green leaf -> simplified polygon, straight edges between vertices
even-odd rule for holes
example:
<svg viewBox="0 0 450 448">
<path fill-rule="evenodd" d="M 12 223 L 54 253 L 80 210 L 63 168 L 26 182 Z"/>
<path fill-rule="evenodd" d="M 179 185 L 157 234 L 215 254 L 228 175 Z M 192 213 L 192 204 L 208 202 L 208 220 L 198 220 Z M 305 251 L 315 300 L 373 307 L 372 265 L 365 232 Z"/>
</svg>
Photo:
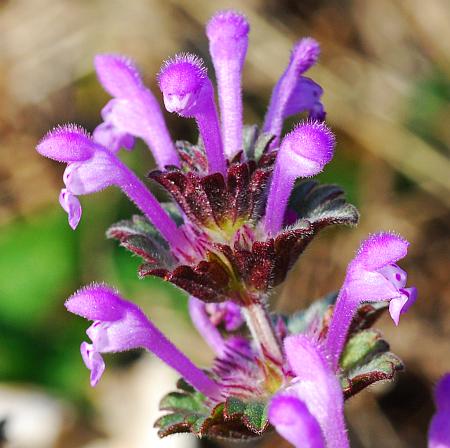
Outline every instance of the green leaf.
<svg viewBox="0 0 450 448">
<path fill-rule="evenodd" d="M 226 401 L 224 411 L 224 415 L 227 420 L 242 416 L 244 414 L 246 407 L 246 403 L 245 403 L 238 398 L 234 397 L 229 397 Z"/>
<path fill-rule="evenodd" d="M 249 429 L 255 433 L 260 434 L 268 427 L 267 408 L 267 403 L 257 402 L 250 402 L 246 407 L 244 413 L 243 421 L 245 425 Z"/>
<path fill-rule="evenodd" d="M 260 134 L 255 144 L 254 149 L 254 158 L 257 162 L 265 152 L 267 149 L 269 145 L 275 137 L 275 136 L 267 133 L 263 133 L 261 134 Z"/>
<path fill-rule="evenodd" d="M 171 413 L 173 414 L 168 414 L 161 417 L 155 422 L 154 427 L 159 428 L 158 433 L 159 437 L 165 437 L 172 434 L 178 433 L 189 432 L 189 426 L 185 422 L 185 415 L 180 413 Z"/>
<path fill-rule="evenodd" d="M 254 146 L 257 139 L 258 134 L 259 130 L 257 125 L 245 125 L 243 129 L 243 149 L 246 156 L 247 160 L 254 159 Z"/>
<path fill-rule="evenodd" d="M 121 245 L 130 251 L 141 257 L 146 262 L 155 265 L 171 266 L 175 261 L 167 243 L 153 225 L 145 218 L 139 215 L 135 215 L 129 220 L 122 220 L 112 225 L 108 230 L 106 234 L 108 238 L 113 238 L 119 240 Z"/>
<path fill-rule="evenodd" d="M 390 352 L 385 352 L 375 357 L 369 362 L 353 370 L 348 377 L 341 379 L 341 384 L 346 399 L 374 383 L 383 380 L 391 380 L 397 371 L 403 370 L 404 366 L 401 360 L 394 354 Z"/>
<path fill-rule="evenodd" d="M 207 411 L 202 402 L 204 399 L 203 395 L 199 394 L 192 395 L 188 395 L 182 392 L 171 392 L 162 399 L 160 403 L 160 409 L 163 410 L 178 411 L 193 412 L 205 412 Z"/>
<path fill-rule="evenodd" d="M 195 391 L 183 380 L 179 380 L 177 384 L 179 390 L 170 393 L 163 398 L 160 404 L 160 409 L 171 412 L 158 419 L 154 426 L 159 428 L 158 435 L 162 437 L 179 432 L 191 432 L 198 437 L 205 437 L 235 440 L 245 440 L 257 438 L 269 428 L 267 413 L 267 402 L 245 402 L 236 397 L 228 397 L 226 402 L 208 408 L 206 398 L 201 394 Z"/>
<path fill-rule="evenodd" d="M 340 366 L 344 371 L 348 371 L 364 364 L 366 360 L 371 359 L 378 353 L 386 352 L 389 348 L 388 343 L 384 340 L 382 338 L 381 334 L 376 330 L 371 329 L 357 333 L 347 342 L 340 361 Z"/>
<path fill-rule="evenodd" d="M 388 351 L 389 345 L 376 330 L 365 330 L 357 333 L 352 336 L 347 343 L 340 361 L 342 371 L 341 378 L 341 384 L 346 399 L 354 395 L 375 382 L 383 380 L 391 380 L 394 376 L 396 372 L 403 369 L 403 363 L 396 355 Z"/>
</svg>

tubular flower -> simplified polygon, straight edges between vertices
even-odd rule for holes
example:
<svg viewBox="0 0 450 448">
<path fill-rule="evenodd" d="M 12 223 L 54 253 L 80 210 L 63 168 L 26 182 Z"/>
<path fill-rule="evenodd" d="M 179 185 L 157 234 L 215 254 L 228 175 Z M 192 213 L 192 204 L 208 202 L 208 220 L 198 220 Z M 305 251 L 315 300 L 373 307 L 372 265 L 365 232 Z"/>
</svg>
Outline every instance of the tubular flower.
<svg viewBox="0 0 450 448">
<path fill-rule="evenodd" d="M 289 64 L 273 90 L 263 127 L 243 125 L 241 79 L 248 43 L 249 25 L 245 17 L 235 11 L 222 11 L 209 21 L 206 32 L 218 84 L 219 114 L 214 101 L 214 88 L 200 57 L 181 53 L 163 64 L 157 78 L 166 110 L 196 121 L 199 133 L 198 143 L 171 140 L 155 98 L 144 85 L 135 65 L 129 59 L 114 55 L 101 55 L 95 58 L 96 71 L 105 90 L 113 97 L 102 110 L 102 121 L 91 136 L 77 126 L 66 125 L 48 133 L 36 148 L 40 154 L 67 164 L 59 202 L 68 215 L 70 227 L 76 228 L 82 215 L 78 197 L 117 185 L 136 205 L 142 214 L 112 225 L 106 234 L 144 260 L 138 271 L 139 277 L 158 276 L 189 293 L 189 312 L 194 325 L 216 356 L 206 372 L 197 368 L 148 320 L 141 310 L 107 286 L 93 285 L 77 292 L 66 302 L 67 310 L 93 321 L 87 333 L 91 341 L 81 344 L 83 360 L 91 372 L 91 384 L 96 385 L 106 367 L 101 354 L 142 347 L 155 354 L 182 375 L 176 390 L 163 398 L 159 407 L 166 413 L 155 424 L 161 437 L 180 432 L 191 432 L 197 436 L 245 440 L 258 437 L 274 428 L 296 447 L 348 447 L 343 411 L 344 401 L 376 381 L 392 379 L 403 366 L 377 331 L 369 328 L 388 307 L 395 324 L 416 298 L 415 288 L 406 288 L 406 273 L 395 264 L 406 255 L 408 243 L 404 239 L 385 232 L 368 238 L 348 268 L 342 290 L 317 301 L 307 310 L 287 316 L 271 311 L 269 298 L 273 288 L 281 284 L 309 243 L 325 227 L 336 224 L 355 225 L 359 217 L 356 208 L 345 200 L 343 190 L 334 185 L 323 185 L 309 178 L 321 172 L 334 156 L 335 136 L 324 122 L 321 87 L 303 74 L 318 61 L 319 44 L 311 38 L 301 39 L 294 47 Z M 135 136 L 143 139 L 151 149 L 158 167 L 147 175 L 169 193 L 170 202 L 160 204 L 142 181 L 120 160 L 119 148 L 132 149 Z M 284 118 L 306 111 L 310 117 L 282 136 Z"/>
<path fill-rule="evenodd" d="M 303 448 L 305 441 L 309 447 L 345 448 L 349 446 L 346 434 L 343 411 L 344 401 L 340 383 L 328 364 L 326 356 L 319 345 L 304 335 L 286 337 L 285 342 L 285 351 L 290 366 L 296 375 L 291 384 L 271 401 L 269 409 L 269 418 L 271 422 L 280 433 L 298 448 Z"/>
<path fill-rule="evenodd" d="M 415 288 L 404 289 L 407 274 L 394 263 L 406 256 L 409 243 L 398 235 L 387 233 L 377 233 L 363 241 L 356 256 L 349 265 L 344 283 L 337 299 L 327 338 L 327 348 L 333 361 L 333 367 L 337 368 L 339 360 L 351 322 L 358 308 L 362 302 L 369 302 L 390 301 L 389 309 L 391 316 L 397 325 L 400 313 L 406 311 L 416 298 L 417 294 Z"/>
<path fill-rule="evenodd" d="M 60 202 L 69 217 L 69 224 L 75 229 L 81 217 L 81 207 L 76 196 L 97 192 L 109 186 L 115 185 L 121 189 L 137 206 L 161 233 L 166 240 L 176 249 L 185 248 L 185 237 L 151 193 L 139 179 L 120 160 L 114 153 L 97 143 L 81 128 L 71 125 L 67 125 L 56 129 L 48 133 L 37 146 L 37 151 L 45 156 L 58 161 L 68 163 L 63 177 L 66 188 L 61 191 Z"/>
<path fill-rule="evenodd" d="M 431 421 L 429 429 L 428 440 L 428 448 L 450 448 L 450 373 L 446 373 L 440 380 L 435 389 L 436 412 Z"/>
<path fill-rule="evenodd" d="M 209 47 L 215 70 L 218 84 L 219 98 L 222 126 L 222 135 L 225 153 L 228 157 L 232 157 L 242 150 L 243 109 L 242 104 L 241 83 L 242 71 L 247 50 L 248 42 L 249 25 L 244 16 L 233 11 L 218 12 L 209 22 L 206 31 L 209 41 Z"/>
<path fill-rule="evenodd" d="M 91 385 L 96 386 L 105 368 L 104 362 L 101 356 L 102 353 L 118 352 L 138 348 L 144 348 L 153 353 L 173 368 L 194 387 L 200 392 L 211 398 L 218 398 L 218 387 L 205 373 L 196 367 L 151 323 L 137 306 L 125 300 L 114 290 L 104 285 L 93 284 L 78 291 L 67 300 L 65 305 L 68 311 L 94 321 L 86 332 L 93 343 L 82 342 L 81 353 L 86 366 L 91 370 Z"/>
<path fill-rule="evenodd" d="M 307 78 L 300 76 L 317 62 L 320 52 L 319 44 L 313 38 L 304 38 L 295 44 L 292 51 L 289 64 L 282 76 L 273 89 L 272 95 L 264 123 L 263 130 L 275 136 L 276 137 L 271 147 L 275 147 L 280 138 L 284 119 L 289 116 L 304 111 L 309 111 L 309 115 L 311 119 L 323 120 L 325 117 L 323 107 L 319 100 L 322 93 L 321 87 Z"/>
<path fill-rule="evenodd" d="M 184 117 L 192 117 L 196 120 L 206 151 L 210 173 L 218 172 L 225 175 L 226 167 L 217 111 L 214 99 L 214 89 L 201 59 L 191 54 L 180 54 L 165 62 L 158 76 L 159 85 L 164 97 L 164 103 L 168 112 L 175 112 Z"/>
<path fill-rule="evenodd" d="M 280 146 L 277 156 L 266 207 L 265 224 L 266 231 L 270 234 L 277 234 L 283 226 L 284 217 L 288 201 L 297 178 L 314 176 L 323 170 L 324 166 L 332 159 L 335 143 L 335 139 L 332 133 L 324 124 L 317 122 L 300 124 L 284 138 Z"/>
<path fill-rule="evenodd" d="M 179 166 L 179 158 L 166 126 L 159 104 L 153 94 L 143 83 L 138 70 L 134 63 L 129 59 L 119 55 L 102 54 L 95 57 L 94 63 L 98 78 L 105 89 L 114 99 L 109 102 L 102 112 L 104 125 L 96 129 L 97 135 L 101 130 L 103 135 L 106 128 L 111 129 L 113 133 L 126 136 L 130 135 L 142 138 L 151 149 L 158 166 L 162 169 L 166 166 Z M 113 150 L 108 141 L 101 141 L 108 149 Z"/>
</svg>

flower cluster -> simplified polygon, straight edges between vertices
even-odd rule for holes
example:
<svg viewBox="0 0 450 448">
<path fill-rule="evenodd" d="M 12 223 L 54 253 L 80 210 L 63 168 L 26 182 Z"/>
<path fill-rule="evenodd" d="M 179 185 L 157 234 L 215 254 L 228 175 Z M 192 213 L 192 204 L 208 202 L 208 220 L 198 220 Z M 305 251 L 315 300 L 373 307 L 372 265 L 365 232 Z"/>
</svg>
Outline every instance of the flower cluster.
<svg viewBox="0 0 450 448">
<path fill-rule="evenodd" d="M 156 423 L 161 436 L 184 431 L 203 437 L 222 437 L 240 440 L 257 437 L 274 428 L 296 447 L 348 447 L 343 410 L 345 400 L 374 382 L 392 378 L 403 365 L 372 325 L 388 307 L 395 324 L 416 299 L 416 288 L 406 288 L 406 274 L 396 263 L 407 255 L 408 242 L 397 234 L 383 232 L 367 237 L 349 266 L 341 290 L 315 303 L 310 309 L 287 317 L 269 310 L 270 290 L 282 282 L 303 251 L 321 229 L 334 224 L 356 225 L 359 212 L 343 198 L 343 191 L 335 185 L 321 185 L 310 178 L 323 170 L 333 157 L 335 137 L 326 125 L 321 86 L 304 75 L 319 58 L 319 45 L 313 38 L 302 39 L 295 44 L 287 67 L 274 88 L 262 127 L 243 125 L 241 78 L 248 42 L 249 25 L 244 16 L 231 10 L 217 13 L 207 25 L 206 33 L 217 80 L 219 108 L 216 104 L 214 86 L 201 59 L 193 54 L 179 54 L 164 63 L 157 79 L 167 111 L 195 119 L 200 135 L 197 144 L 171 139 L 155 96 L 144 84 L 134 63 L 118 55 L 98 55 L 94 65 L 102 86 L 112 97 L 102 112 L 103 121 L 91 135 L 75 125 L 62 126 L 48 133 L 37 146 L 39 154 L 67 164 L 60 201 L 74 230 L 82 217 L 79 196 L 116 185 L 133 201 L 142 214 L 113 225 L 106 234 L 143 259 L 139 276 L 157 275 L 189 293 L 189 310 L 193 323 L 217 356 L 209 371 L 198 368 L 158 330 L 140 309 L 107 285 L 93 284 L 78 291 L 65 302 L 68 310 L 94 322 L 86 332 L 92 342 L 80 345 L 83 359 L 91 374 L 91 384 L 95 387 L 105 368 L 101 354 L 145 347 L 181 374 L 176 391 L 163 398 L 159 407 L 166 412 Z M 132 150 L 135 138 L 142 138 L 151 150 L 158 167 L 147 176 L 167 190 L 173 202 L 160 204 L 143 182 L 119 160 L 119 149 Z M 302 113 L 308 117 L 283 136 L 284 118 Z"/>
</svg>

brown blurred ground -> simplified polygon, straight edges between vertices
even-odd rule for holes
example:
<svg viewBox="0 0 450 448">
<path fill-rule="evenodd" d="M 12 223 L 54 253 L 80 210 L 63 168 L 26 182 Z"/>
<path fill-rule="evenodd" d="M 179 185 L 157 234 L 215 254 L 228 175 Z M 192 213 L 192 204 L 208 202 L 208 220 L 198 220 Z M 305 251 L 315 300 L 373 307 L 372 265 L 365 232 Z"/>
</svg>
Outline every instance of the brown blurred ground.
<svg viewBox="0 0 450 448">
<path fill-rule="evenodd" d="M 0 225 L 5 227 L 54 205 L 61 184 L 59 167 L 37 156 L 33 149 L 40 136 L 55 124 L 74 120 L 91 130 L 99 121 L 99 111 L 107 98 L 92 76 L 92 57 L 99 52 L 125 52 L 138 62 L 155 94 L 155 75 L 163 59 L 181 50 L 194 51 L 207 58 L 207 43 L 202 27 L 215 10 L 230 6 L 246 12 L 252 27 L 244 79 L 246 123 L 261 121 L 272 87 L 285 67 L 293 41 L 309 34 L 321 41 L 323 52 L 320 63 L 310 75 L 324 87 L 328 121 L 339 137 L 340 164 L 330 179 L 345 183 L 360 207 L 362 221 L 357 229 L 339 229 L 320 236 L 301 260 L 279 296 L 278 307 L 283 310 L 295 310 L 314 298 L 340 286 L 347 261 L 364 235 L 381 229 L 398 231 L 411 242 L 410 254 L 403 265 L 409 272 L 410 283 L 419 287 L 419 301 L 396 328 L 386 317 L 379 325 L 397 354 L 404 359 L 408 370 L 393 384 L 377 386 L 353 399 L 347 407 L 353 447 L 425 447 L 425 430 L 433 408 L 430 388 L 440 375 L 450 370 L 449 202 L 450 182 L 448 152 L 450 137 L 450 8 L 447 0 L 387 0 L 307 1 L 269 0 L 227 1 L 137 0 L 13 0 L 0 2 Z M 192 124 L 167 116 L 174 138 L 193 134 Z M 79 446 L 73 437 L 80 429 L 68 431 L 73 441 L 64 441 L 61 446 Z M 275 446 L 272 438 L 264 446 Z"/>
</svg>

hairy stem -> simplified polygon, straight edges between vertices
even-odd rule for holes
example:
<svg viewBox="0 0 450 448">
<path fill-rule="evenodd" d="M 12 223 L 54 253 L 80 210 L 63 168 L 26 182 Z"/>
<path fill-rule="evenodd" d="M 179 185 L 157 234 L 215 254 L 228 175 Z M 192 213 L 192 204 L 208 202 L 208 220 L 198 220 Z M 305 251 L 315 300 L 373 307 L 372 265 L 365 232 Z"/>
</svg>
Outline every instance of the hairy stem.
<svg viewBox="0 0 450 448">
<path fill-rule="evenodd" d="M 283 357 L 281 346 L 268 313 L 264 306 L 260 303 L 253 303 L 243 308 L 243 313 L 253 338 L 262 356 L 266 358 L 269 357 L 271 361 L 282 363 Z"/>
</svg>

